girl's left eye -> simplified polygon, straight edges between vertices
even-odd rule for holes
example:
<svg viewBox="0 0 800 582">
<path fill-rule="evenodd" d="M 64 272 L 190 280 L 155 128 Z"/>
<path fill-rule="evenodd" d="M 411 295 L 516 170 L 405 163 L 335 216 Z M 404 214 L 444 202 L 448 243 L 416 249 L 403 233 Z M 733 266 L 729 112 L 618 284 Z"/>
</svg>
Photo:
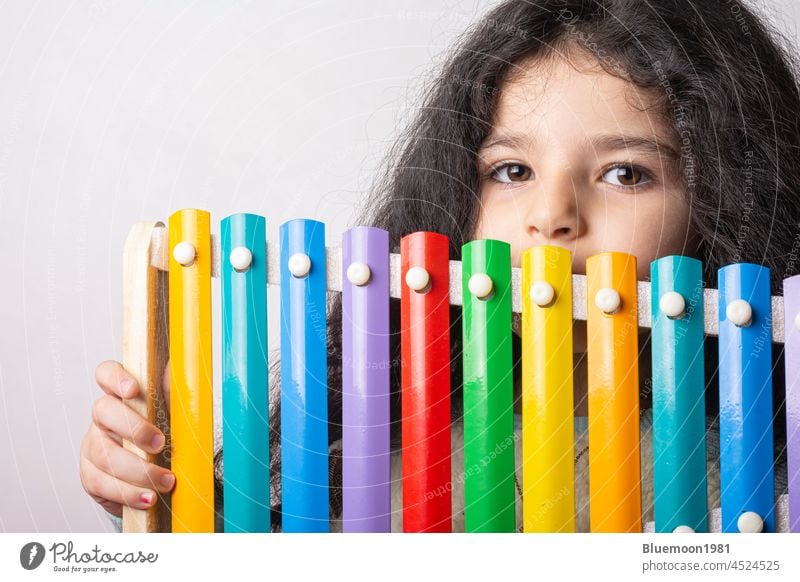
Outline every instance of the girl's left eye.
<svg viewBox="0 0 800 582">
<path fill-rule="evenodd" d="M 603 175 L 603 179 L 615 186 L 626 188 L 631 188 L 643 185 L 651 181 L 649 175 L 643 170 L 637 166 L 629 164 L 619 164 L 605 171 Z"/>
</svg>

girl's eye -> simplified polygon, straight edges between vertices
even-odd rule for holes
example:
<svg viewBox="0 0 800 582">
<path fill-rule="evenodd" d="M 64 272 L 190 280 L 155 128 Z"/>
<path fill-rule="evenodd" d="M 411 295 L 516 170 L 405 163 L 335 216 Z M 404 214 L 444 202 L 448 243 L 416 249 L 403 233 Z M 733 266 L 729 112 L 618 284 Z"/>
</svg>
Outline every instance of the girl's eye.
<svg viewBox="0 0 800 582">
<path fill-rule="evenodd" d="M 643 185 L 651 181 L 649 176 L 642 170 L 636 166 L 628 164 L 629 165 L 618 165 L 611 168 L 603 174 L 603 178 L 614 186 L 629 188 Z"/>
<path fill-rule="evenodd" d="M 511 163 L 507 163 L 500 166 L 493 168 L 490 173 L 491 177 L 497 181 L 502 183 L 523 182 L 529 180 L 532 173 L 531 169 L 521 164 Z"/>
</svg>

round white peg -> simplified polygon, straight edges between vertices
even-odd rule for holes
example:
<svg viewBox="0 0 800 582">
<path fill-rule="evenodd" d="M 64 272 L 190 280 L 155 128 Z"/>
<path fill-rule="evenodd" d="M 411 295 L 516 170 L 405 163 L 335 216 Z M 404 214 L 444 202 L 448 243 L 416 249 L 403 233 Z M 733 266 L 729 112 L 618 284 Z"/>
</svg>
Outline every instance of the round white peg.
<svg viewBox="0 0 800 582">
<path fill-rule="evenodd" d="M 247 271 L 251 266 L 253 257 L 251 251 L 246 247 L 240 246 L 235 248 L 231 251 L 229 259 L 231 264 L 235 270 L 240 272 Z"/>
<path fill-rule="evenodd" d="M 413 290 L 419 292 L 423 291 L 429 285 L 430 279 L 429 273 L 422 267 L 411 267 L 406 273 L 405 281 L 408 287 Z"/>
<path fill-rule="evenodd" d="M 796 329 L 799 330 L 800 330 L 800 313 L 799 311 L 795 318 L 794 323 Z"/>
<path fill-rule="evenodd" d="M 735 325 L 739 327 L 745 327 L 751 324 L 752 318 L 752 309 L 750 305 L 747 301 L 740 299 L 729 302 L 726 308 L 726 317 Z"/>
<path fill-rule="evenodd" d="M 190 242 L 183 241 L 176 244 L 173 250 L 173 257 L 181 266 L 189 266 L 194 262 L 196 255 L 196 249 Z"/>
<path fill-rule="evenodd" d="M 609 288 L 602 288 L 596 293 L 595 300 L 596 306 L 602 311 L 607 314 L 611 314 L 619 310 L 621 303 L 621 298 L 619 294 L 615 289 Z"/>
<path fill-rule="evenodd" d="M 485 299 L 492 293 L 493 287 L 492 279 L 486 273 L 478 273 L 471 276 L 468 282 L 469 291 L 475 296 L 480 299 Z"/>
<path fill-rule="evenodd" d="M 739 517 L 737 521 L 737 527 L 741 533 L 758 533 L 762 532 L 764 523 L 762 518 L 755 512 L 748 511 L 743 513 Z"/>
<path fill-rule="evenodd" d="M 291 255 L 288 262 L 288 269 L 293 276 L 297 278 L 303 278 L 309 274 L 311 266 L 311 261 L 307 254 L 301 253 L 296 253 Z"/>
<path fill-rule="evenodd" d="M 530 292 L 530 297 L 533 302 L 540 307 L 544 307 L 552 303 L 555 295 L 554 287 L 545 281 L 537 281 L 531 285 Z"/>
<path fill-rule="evenodd" d="M 371 276 L 371 270 L 367 264 L 360 262 L 353 262 L 347 269 L 347 278 L 353 285 L 360 286 L 366 285 Z"/>
<path fill-rule="evenodd" d="M 677 318 L 683 315 L 686 309 L 686 303 L 684 297 L 679 293 L 675 291 L 668 291 L 662 295 L 659 301 L 660 310 L 668 317 L 673 318 Z"/>
<path fill-rule="evenodd" d="M 685 525 L 681 525 L 676 527 L 673 531 L 673 533 L 695 533 L 695 531 L 692 527 Z"/>
</svg>

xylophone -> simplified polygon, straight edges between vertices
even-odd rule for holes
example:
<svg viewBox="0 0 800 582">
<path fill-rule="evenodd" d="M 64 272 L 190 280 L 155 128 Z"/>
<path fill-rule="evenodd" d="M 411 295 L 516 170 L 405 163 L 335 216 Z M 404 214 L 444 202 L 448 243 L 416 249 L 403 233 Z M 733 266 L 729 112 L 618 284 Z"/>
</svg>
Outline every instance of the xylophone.
<svg viewBox="0 0 800 582">
<path fill-rule="evenodd" d="M 572 320 L 586 320 L 588 344 L 589 465 L 591 531 L 638 532 L 643 527 L 640 492 L 638 328 L 651 328 L 655 532 L 708 531 L 703 337 L 719 336 L 721 528 L 723 532 L 776 532 L 776 500 L 773 487 L 772 343 L 785 344 L 789 494 L 780 498 L 792 532 L 800 530 L 800 275 L 784 280 L 784 297 L 770 297 L 770 270 L 755 264 L 731 264 L 718 270 L 718 289 L 703 288 L 700 260 L 672 255 L 651 263 L 651 282 L 637 281 L 636 256 L 608 251 L 587 258 L 586 275 L 572 274 L 570 251 L 546 245 L 523 251 L 520 268 L 511 268 L 509 243 L 480 239 L 463 244 L 461 261 L 449 261 L 446 236 L 419 231 L 401 238 L 399 253 L 390 253 L 388 231 L 359 226 L 344 232 L 341 248 L 325 246 L 325 224 L 312 220 L 292 220 L 281 225 L 279 245 L 267 245 L 265 217 L 240 213 L 222 219 L 219 238 L 211 234 L 209 212 L 186 208 L 171 215 L 169 221 L 134 224 L 125 243 L 123 364 L 143 386 L 143 396 L 129 404 L 168 432 L 171 467 L 178 479 L 172 494 L 147 511 L 124 507 L 123 531 L 214 532 L 211 277 L 220 279 L 222 324 L 222 382 L 225 531 L 270 532 L 267 299 L 268 285 L 280 285 L 282 530 L 288 532 L 329 532 L 326 293 L 342 293 L 342 442 L 343 532 L 388 532 L 390 523 L 389 298 L 400 298 L 402 361 L 401 399 L 403 531 L 450 531 L 450 304 L 462 307 L 465 495 L 466 531 L 514 532 L 514 450 L 497 445 L 513 437 L 512 313 L 521 313 L 523 526 L 525 532 L 567 532 L 575 530 Z M 157 387 L 169 357 L 171 378 L 171 419 L 166 419 Z M 166 463 L 164 456 L 153 456 L 126 442 L 124 446 L 152 462 Z"/>
</svg>

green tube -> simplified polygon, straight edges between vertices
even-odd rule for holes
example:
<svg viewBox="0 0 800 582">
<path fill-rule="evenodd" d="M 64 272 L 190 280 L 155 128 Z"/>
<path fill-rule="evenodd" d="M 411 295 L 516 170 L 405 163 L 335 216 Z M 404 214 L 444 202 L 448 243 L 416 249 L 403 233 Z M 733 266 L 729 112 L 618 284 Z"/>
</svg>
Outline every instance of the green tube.
<svg viewBox="0 0 800 582">
<path fill-rule="evenodd" d="M 475 240 L 462 246 L 463 340 L 464 465 L 465 474 L 465 532 L 516 532 L 515 517 L 514 452 L 512 330 L 511 318 L 512 306 L 510 244 L 496 240 Z M 469 282 L 473 276 L 486 274 L 492 281 L 492 293 L 485 298 L 479 298 L 470 291 Z"/>
</svg>

